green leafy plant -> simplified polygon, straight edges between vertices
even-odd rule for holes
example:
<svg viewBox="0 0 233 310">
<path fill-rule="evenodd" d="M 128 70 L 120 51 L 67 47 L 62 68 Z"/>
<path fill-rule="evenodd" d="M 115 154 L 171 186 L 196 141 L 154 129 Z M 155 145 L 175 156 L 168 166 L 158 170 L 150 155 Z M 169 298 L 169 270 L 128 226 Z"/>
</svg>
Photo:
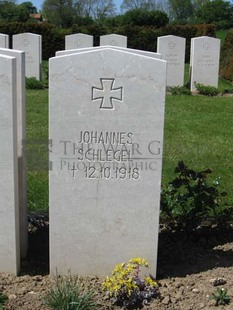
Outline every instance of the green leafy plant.
<svg viewBox="0 0 233 310">
<path fill-rule="evenodd" d="M 216 87 L 212 86 L 206 86 L 202 84 L 198 83 L 195 84 L 197 90 L 199 93 L 200 94 L 207 96 L 217 96 L 219 94 L 219 90 Z"/>
<path fill-rule="evenodd" d="M 230 298 L 228 294 L 227 293 L 227 289 L 221 288 L 218 287 L 216 291 L 211 295 L 211 299 L 214 299 L 216 303 L 216 306 L 220 305 L 224 305 L 229 304 L 230 300 Z"/>
<path fill-rule="evenodd" d="M 192 95 L 192 93 L 187 87 L 183 86 L 175 86 L 177 87 L 172 87 L 169 89 L 168 89 L 171 93 L 173 95 Z"/>
<path fill-rule="evenodd" d="M 233 94 L 233 89 L 224 89 L 221 94 L 224 95 L 229 94 Z"/>
<path fill-rule="evenodd" d="M 140 276 L 140 267 L 149 268 L 148 262 L 144 259 L 137 257 L 139 258 L 134 258 L 129 261 L 128 264 L 123 263 L 116 265 L 112 273 L 112 277 L 107 277 L 103 284 L 103 290 L 107 291 L 109 297 L 111 298 L 112 302 L 120 306 L 123 306 L 127 308 L 141 307 L 143 303 L 147 303 L 153 298 L 157 297 L 159 295 L 158 290 L 158 285 L 156 281 L 151 277 L 146 276 L 142 278 Z"/>
<path fill-rule="evenodd" d="M 43 89 L 45 88 L 43 83 L 35 78 L 36 77 L 29 77 L 31 78 L 26 78 L 26 89 Z"/>
<path fill-rule="evenodd" d="M 5 295 L 1 293 L 0 296 L 0 310 L 5 309 L 3 307 L 5 303 L 8 299 L 9 298 Z"/>
<path fill-rule="evenodd" d="M 96 309 L 96 304 L 93 299 L 93 295 L 92 291 L 82 290 L 81 280 L 77 277 L 73 277 L 70 275 L 62 277 L 57 275 L 55 279 L 55 285 L 47 294 L 45 299 L 45 303 L 50 309 L 63 310 L 89 310 Z"/>
<path fill-rule="evenodd" d="M 233 208 L 231 205 L 224 201 L 224 197 L 228 194 L 225 192 L 220 192 L 218 188 L 220 184 L 220 178 L 213 180 L 209 185 L 206 179 L 212 171 L 209 169 L 198 172 L 188 168 L 181 160 L 175 169 L 176 176 L 172 182 L 166 187 L 162 189 L 161 200 L 161 215 L 167 219 L 170 220 L 173 227 L 179 230 L 195 230 L 204 221 L 208 220 L 219 225 L 219 226 L 224 225 L 233 215 Z"/>
</svg>

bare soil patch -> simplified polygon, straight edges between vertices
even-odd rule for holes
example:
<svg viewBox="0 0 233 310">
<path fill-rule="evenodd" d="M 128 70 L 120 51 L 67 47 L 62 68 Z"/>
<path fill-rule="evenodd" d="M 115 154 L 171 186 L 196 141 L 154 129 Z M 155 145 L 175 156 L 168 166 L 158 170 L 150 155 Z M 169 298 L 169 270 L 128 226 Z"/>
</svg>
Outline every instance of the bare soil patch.
<svg viewBox="0 0 233 310">
<path fill-rule="evenodd" d="M 233 228 L 230 227 L 223 230 L 203 228 L 194 233 L 174 232 L 162 229 L 159 236 L 158 271 L 158 277 L 160 297 L 143 308 L 150 309 L 166 310 L 175 309 L 180 310 L 203 309 L 207 310 L 216 309 L 214 301 L 209 299 L 211 294 L 217 290 L 209 281 L 214 278 L 223 278 L 227 282 L 220 287 L 226 288 L 231 299 L 230 305 L 218 306 L 218 309 L 233 309 Z M 0 274 L 0 292 L 6 294 L 9 298 L 5 306 L 6 310 L 20 309 L 25 310 L 44 310 L 48 309 L 44 303 L 44 298 L 48 290 L 54 283 L 54 279 L 48 275 L 49 269 L 49 256 L 48 219 L 43 218 L 41 227 L 34 229 L 32 224 L 29 227 L 29 251 L 28 256 L 22 263 L 23 268 L 19 277 L 7 274 Z M 113 306 L 102 291 L 101 286 L 102 279 L 94 277 L 84 279 L 87 286 L 95 290 L 95 295 L 98 305 L 98 309 L 119 309 L 119 307 Z"/>
</svg>

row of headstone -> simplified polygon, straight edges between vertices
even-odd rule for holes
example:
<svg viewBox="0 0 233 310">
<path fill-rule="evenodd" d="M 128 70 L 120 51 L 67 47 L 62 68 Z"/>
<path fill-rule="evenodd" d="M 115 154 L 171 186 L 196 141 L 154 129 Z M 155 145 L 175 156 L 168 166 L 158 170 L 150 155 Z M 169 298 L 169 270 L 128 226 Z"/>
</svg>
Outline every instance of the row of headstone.
<svg viewBox="0 0 233 310">
<path fill-rule="evenodd" d="M 220 39 L 204 36 L 191 39 L 190 64 L 190 87 L 191 91 L 196 91 L 196 83 L 218 87 L 219 64 L 220 58 Z M 183 86 L 184 84 L 185 49 L 185 38 L 169 35 L 169 36 L 158 37 L 157 51 L 162 54 L 162 59 L 167 60 L 167 86 L 173 87 L 176 86 Z"/>
<path fill-rule="evenodd" d="M 191 41 L 191 51 L 190 55 L 191 59 L 190 64 L 190 75 L 191 81 L 190 86 L 192 92 L 196 90 L 195 84 L 200 83 L 205 85 L 218 86 L 218 78 L 220 54 L 220 40 L 214 38 L 203 36 L 204 37 L 193 38 Z M 184 38 L 172 35 L 165 36 L 158 37 L 157 44 L 157 50 L 158 54 L 161 54 L 162 59 L 167 60 L 167 87 L 184 86 L 185 57 L 186 39 Z M 65 49 L 67 50 L 83 48 L 89 48 L 93 47 L 93 36 L 80 33 L 76 34 L 68 35 L 65 38 Z M 127 37 L 115 34 L 108 35 L 100 36 L 100 46 L 110 46 L 127 47 Z"/>
<path fill-rule="evenodd" d="M 220 41 L 221 40 L 209 37 L 200 37 L 191 39 L 190 66 L 190 77 L 191 81 L 190 86 L 192 92 L 196 90 L 195 84 L 200 83 L 205 85 L 218 86 L 218 79 L 220 52 Z M 167 86 L 171 87 L 184 85 L 185 48 L 186 38 L 170 35 L 168 36 L 158 37 L 157 46 L 157 52 L 162 55 L 161 58 L 167 61 Z M 39 81 L 41 78 L 42 49 L 42 37 L 39 35 L 27 33 L 13 35 L 13 49 L 25 51 L 26 55 L 26 77 L 36 77 Z M 82 48 L 89 48 L 93 47 L 93 36 L 85 34 L 80 33 L 76 34 L 68 35 L 65 38 L 65 49 L 68 50 Z M 116 34 L 112 34 L 108 35 L 104 35 L 100 37 L 100 46 L 110 46 L 127 47 L 127 38 L 128 37 Z M 9 36 L 2 34 L 0 36 L 0 46 L 8 48 L 9 44 Z"/>
<path fill-rule="evenodd" d="M 115 46 L 104 46 L 74 49 L 56 52 L 57 57 L 50 59 L 50 138 L 53 142 L 53 149 L 49 156 L 54 168 L 50 172 L 50 272 L 66 273 L 70 270 L 81 275 L 95 275 L 104 276 L 110 273 L 113 266 L 121 261 L 126 261 L 133 257 L 140 256 L 146 257 L 150 263 L 152 275 L 156 273 L 158 229 L 159 214 L 163 135 L 164 109 L 165 92 L 168 81 L 174 82 L 178 78 L 183 79 L 182 75 L 176 72 L 168 79 L 169 72 L 181 67 L 184 72 L 185 44 L 184 38 L 160 38 L 158 54 Z M 208 37 L 196 38 L 205 43 L 210 41 Z M 168 65 L 161 59 L 161 53 L 166 58 Z M 198 51 L 194 48 L 193 58 Z"/>
<path fill-rule="evenodd" d="M 41 80 L 41 76 L 42 54 L 42 36 L 40 35 L 35 34 L 31 33 L 23 33 L 19 34 L 13 35 L 12 39 L 13 45 L 13 49 L 16 50 L 24 51 L 25 53 L 25 60 L 26 72 L 25 70 L 26 77 L 31 78 L 29 77 L 34 77 L 38 80 Z M 1 34 L 0 35 L 0 48 L 9 48 L 9 35 Z"/>
<path fill-rule="evenodd" d="M 81 33 L 76 33 L 78 34 L 66 35 L 65 38 L 65 49 L 67 50 L 80 48 L 84 48 L 93 47 L 93 36 Z M 114 34 L 108 34 L 110 35 L 106 35 L 100 36 L 100 46 L 105 46 L 107 45 L 112 46 L 127 47 L 127 37 L 122 35 Z"/>
<path fill-rule="evenodd" d="M 26 199 L 26 186 L 25 155 L 22 143 L 25 139 L 25 52 L 0 48 L 0 92 L 1 96 L 0 105 L 0 128 L 1 126 L 0 137 L 1 144 L 0 153 L 0 232 L 0 251 L 1 271 L 18 274 L 20 266 L 20 257 L 25 257 L 27 250 L 27 222 Z"/>
<path fill-rule="evenodd" d="M 66 273 L 70 270 L 81 275 L 95 275 L 104 276 L 110 272 L 115 264 L 140 256 L 146 257 L 150 263 L 152 275 L 156 273 L 162 160 L 165 92 L 168 79 L 167 74 L 166 61 L 162 60 L 160 54 L 114 46 L 100 46 L 73 50 L 59 51 L 55 58 L 50 59 L 49 96 L 50 113 L 49 126 L 53 148 L 50 154 L 52 169 L 50 173 L 50 272 Z M 0 137 L 2 145 L 0 152 L 0 246 L 1 271 L 18 273 L 20 266 L 20 256 L 26 255 L 27 247 L 26 195 L 25 155 L 22 143 L 25 139 L 25 52 L 0 48 L 0 92 L 2 100 L 0 102 Z M 194 39 L 192 45 L 191 68 L 194 77 L 196 62 L 206 71 L 209 67 L 213 70 L 216 53 L 215 39 L 204 37 Z M 165 54 L 179 62 L 175 52 L 181 44 L 170 39 L 170 44 L 166 43 L 171 51 Z M 160 49 L 163 54 L 164 40 L 160 40 Z"/>
</svg>

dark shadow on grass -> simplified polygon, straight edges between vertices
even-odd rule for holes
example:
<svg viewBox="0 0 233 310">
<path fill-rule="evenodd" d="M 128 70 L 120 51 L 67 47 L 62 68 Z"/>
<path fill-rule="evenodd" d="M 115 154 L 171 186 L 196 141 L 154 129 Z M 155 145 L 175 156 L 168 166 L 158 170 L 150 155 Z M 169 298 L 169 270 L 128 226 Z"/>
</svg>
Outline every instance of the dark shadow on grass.
<svg viewBox="0 0 233 310">
<path fill-rule="evenodd" d="M 218 267 L 228 267 L 233 265 L 233 231 L 232 227 L 222 229 L 212 229 L 204 228 L 191 233 L 179 232 L 164 231 L 159 234 L 159 242 L 157 276 L 158 278 L 177 277 L 185 276 L 189 274 L 193 274 L 209 270 Z"/>
<path fill-rule="evenodd" d="M 173 232 L 165 230 L 159 233 L 158 259 L 157 276 L 158 279 L 172 277 L 180 277 L 205 271 L 218 267 L 229 267 L 233 265 L 233 228 L 229 227 L 224 229 L 213 229 L 203 228 L 192 233 L 182 232 Z M 35 224 L 34 226 L 29 224 L 29 241 L 28 254 L 26 258 L 21 261 L 21 270 L 20 275 L 45 275 L 49 274 L 49 221 L 47 215 L 43 217 L 39 216 L 39 225 Z"/>
<path fill-rule="evenodd" d="M 28 250 L 27 257 L 21 261 L 21 268 L 20 275 L 45 275 L 49 274 L 49 222 L 47 214 L 40 215 L 36 214 L 31 214 L 33 215 L 28 216 L 29 221 L 28 222 Z"/>
</svg>

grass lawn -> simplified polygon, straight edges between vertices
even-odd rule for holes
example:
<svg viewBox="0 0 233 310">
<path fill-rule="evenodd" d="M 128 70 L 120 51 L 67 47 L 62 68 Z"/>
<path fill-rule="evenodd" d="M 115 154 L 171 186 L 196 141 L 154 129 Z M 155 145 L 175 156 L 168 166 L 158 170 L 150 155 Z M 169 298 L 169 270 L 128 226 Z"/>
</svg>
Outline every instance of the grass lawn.
<svg viewBox="0 0 233 310">
<path fill-rule="evenodd" d="M 30 211 L 43 210 L 48 210 L 48 90 L 27 90 L 26 107 L 26 123 L 27 121 L 26 130 L 27 146 L 26 150 L 27 162 L 27 193 L 28 207 Z"/>
<path fill-rule="evenodd" d="M 189 168 L 200 170 L 211 168 L 213 171 L 211 178 L 221 177 L 222 183 L 222 190 L 226 190 L 229 194 L 229 198 L 233 199 L 233 145 L 232 141 L 233 125 L 233 97 L 176 96 L 168 95 L 166 101 L 165 128 L 163 168 L 163 184 L 167 184 L 174 176 L 173 172 L 178 161 L 182 160 L 187 164 Z M 30 211 L 41 210 L 48 211 L 48 100 L 48 90 L 27 90 L 27 171 L 28 193 L 28 207 Z M 233 87 L 227 82 L 223 80 L 220 83 L 222 88 Z"/>
<path fill-rule="evenodd" d="M 166 103 L 165 126 L 163 168 L 163 184 L 168 183 L 174 176 L 173 171 L 178 161 L 182 160 L 191 168 L 195 170 L 203 170 L 209 168 L 213 171 L 211 178 L 221 177 L 222 189 L 227 191 L 232 200 L 233 194 L 231 191 L 233 187 L 233 180 L 232 176 L 233 170 L 233 146 L 232 142 L 233 124 L 233 97 L 216 97 L 194 96 L 167 96 L 167 97 Z"/>
</svg>

